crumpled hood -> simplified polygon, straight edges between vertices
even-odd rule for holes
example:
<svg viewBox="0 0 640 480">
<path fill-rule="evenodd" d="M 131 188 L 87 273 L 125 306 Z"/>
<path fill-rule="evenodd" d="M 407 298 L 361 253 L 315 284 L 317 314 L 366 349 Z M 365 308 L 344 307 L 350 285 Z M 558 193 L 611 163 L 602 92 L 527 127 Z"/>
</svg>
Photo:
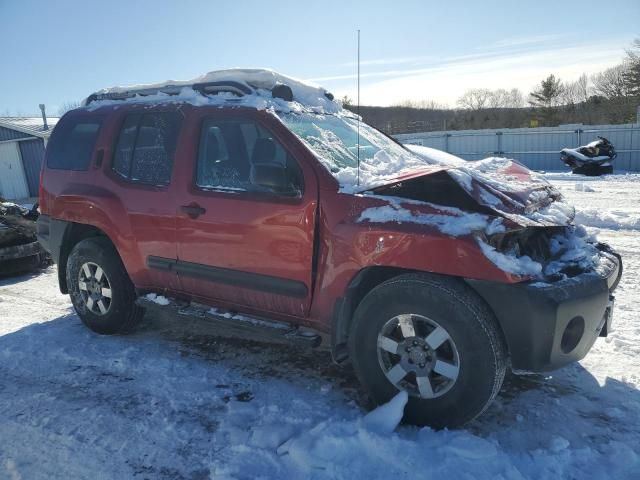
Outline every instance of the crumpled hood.
<svg viewBox="0 0 640 480">
<path fill-rule="evenodd" d="M 398 196 L 463 208 L 462 199 L 456 199 L 455 195 L 466 195 L 485 211 L 489 210 L 522 226 L 565 226 L 571 223 L 575 215 L 574 208 L 563 201 L 561 193 L 541 176 L 514 160 L 503 158 L 491 157 L 484 160 L 451 164 L 427 165 L 425 169 L 406 174 L 382 186 L 376 187 L 372 191 L 378 194 Z M 453 183 L 447 190 L 447 182 Z M 441 192 L 439 199 L 436 190 Z M 431 193 L 426 191 L 432 187 Z"/>
</svg>

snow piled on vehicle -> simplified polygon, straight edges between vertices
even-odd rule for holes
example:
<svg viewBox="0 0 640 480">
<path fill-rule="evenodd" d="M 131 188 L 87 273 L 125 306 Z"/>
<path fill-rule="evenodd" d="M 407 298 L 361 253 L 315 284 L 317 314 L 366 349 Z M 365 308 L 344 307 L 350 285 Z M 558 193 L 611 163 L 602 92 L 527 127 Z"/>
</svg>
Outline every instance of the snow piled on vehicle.
<svg viewBox="0 0 640 480">
<path fill-rule="evenodd" d="M 297 79 L 283 75 L 268 69 L 248 69 L 236 68 L 210 72 L 190 80 L 182 81 L 169 80 L 164 82 L 105 88 L 95 94 L 118 94 L 129 93 L 134 96 L 121 100 L 105 99 L 88 102 L 88 98 L 83 101 L 84 108 L 91 110 L 105 106 L 119 105 L 123 102 L 152 104 L 163 103 L 186 103 L 196 106 L 239 106 L 261 110 L 288 112 L 338 113 L 342 111 L 341 104 L 330 99 L 325 89 Z M 200 83 L 225 81 L 240 83 L 253 92 L 242 96 L 229 92 L 222 92 L 215 94 L 203 94 L 194 90 L 193 86 Z M 271 89 L 282 84 L 289 86 L 293 94 L 293 102 L 273 97 Z M 167 87 L 179 87 L 178 95 L 170 95 L 159 91 Z M 159 90 L 156 94 L 145 94 L 151 90 Z M 135 94 L 144 91 L 145 95 Z"/>
<path fill-rule="evenodd" d="M 537 280 L 567 278 L 567 271 L 592 272 L 599 268 L 603 255 L 597 248 L 598 240 L 594 234 L 587 234 L 584 228 L 572 225 L 575 215 L 575 208 L 563 199 L 559 191 L 551 186 L 542 175 L 530 171 L 513 160 L 495 157 L 477 161 L 466 161 L 437 150 L 410 144 L 409 148 L 430 164 L 448 167 L 446 172 L 458 185 L 481 205 L 494 211 L 497 216 L 466 212 L 459 209 L 382 195 L 378 197 L 387 201 L 388 205 L 369 208 L 363 211 L 358 221 L 376 223 L 394 222 L 428 225 L 449 236 L 472 235 L 484 255 L 501 270 L 511 274 Z M 549 240 L 550 258 L 544 260 L 520 254 L 518 250 L 500 251 L 490 244 L 488 237 L 514 229 L 513 223 L 507 228 L 502 219 L 513 222 L 520 227 L 564 227 Z M 421 204 L 436 212 L 425 214 L 413 211 L 402 206 L 402 202 L 409 204 Z M 585 211 L 581 210 L 578 221 L 584 219 Z M 630 218 L 629 223 L 634 224 L 635 220 Z"/>
<path fill-rule="evenodd" d="M 539 278 L 542 274 L 543 268 L 540 263 L 535 261 L 526 255 L 518 256 L 512 253 L 505 253 L 499 252 L 493 247 L 478 238 L 477 242 L 485 256 L 500 269 L 508 273 L 521 276 L 527 276 L 535 278 Z"/>
<path fill-rule="evenodd" d="M 278 117 L 309 149 L 338 182 L 340 193 L 357 193 L 389 183 L 400 175 L 418 170 L 428 169 L 429 165 L 394 141 L 369 125 L 358 121 L 357 117 L 345 110 L 329 115 L 300 112 L 278 112 Z"/>
<path fill-rule="evenodd" d="M 387 198 L 390 204 L 381 206 L 368 208 L 362 211 L 357 221 L 371 223 L 385 223 L 389 222 L 418 224 L 430 226 L 445 234 L 453 237 L 470 234 L 479 231 L 496 232 L 504 228 L 498 219 L 491 221 L 489 216 L 476 213 L 468 213 L 456 208 L 432 204 L 424 202 L 414 202 L 414 204 L 425 206 L 435 213 L 425 213 L 413 211 L 403 207 L 400 203 L 404 200 Z"/>
<path fill-rule="evenodd" d="M 575 216 L 574 207 L 566 202 L 555 188 L 541 175 L 526 168 L 515 160 L 501 157 L 490 157 L 475 161 L 466 161 L 455 156 L 430 148 L 412 145 L 405 146 L 428 163 L 450 167 L 447 172 L 466 192 L 480 203 L 521 224 L 546 226 L 569 225 Z M 526 193 L 526 199 L 521 197 Z"/>
</svg>

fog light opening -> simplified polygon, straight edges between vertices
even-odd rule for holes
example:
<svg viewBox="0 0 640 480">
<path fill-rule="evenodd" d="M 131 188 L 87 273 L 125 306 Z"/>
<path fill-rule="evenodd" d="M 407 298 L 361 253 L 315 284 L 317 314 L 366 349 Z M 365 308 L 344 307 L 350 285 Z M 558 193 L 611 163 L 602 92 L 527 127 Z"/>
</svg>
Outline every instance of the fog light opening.
<svg viewBox="0 0 640 480">
<path fill-rule="evenodd" d="M 568 354 L 576 348 L 580 341 L 584 333 L 585 327 L 584 319 L 580 316 L 576 316 L 570 320 L 566 327 L 561 340 L 561 349 L 563 353 Z"/>
</svg>

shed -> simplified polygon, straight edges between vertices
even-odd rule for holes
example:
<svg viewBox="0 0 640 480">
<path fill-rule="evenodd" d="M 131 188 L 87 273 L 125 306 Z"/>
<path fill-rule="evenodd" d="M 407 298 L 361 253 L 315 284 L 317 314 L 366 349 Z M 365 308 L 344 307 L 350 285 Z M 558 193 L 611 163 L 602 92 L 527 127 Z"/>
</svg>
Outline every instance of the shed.
<svg viewBox="0 0 640 480">
<path fill-rule="evenodd" d="M 0 197 L 9 200 L 14 200 L 37 196 L 39 187 L 39 177 L 47 140 L 59 118 L 47 118 L 48 128 L 45 128 L 42 117 L 0 117 Z"/>
</svg>

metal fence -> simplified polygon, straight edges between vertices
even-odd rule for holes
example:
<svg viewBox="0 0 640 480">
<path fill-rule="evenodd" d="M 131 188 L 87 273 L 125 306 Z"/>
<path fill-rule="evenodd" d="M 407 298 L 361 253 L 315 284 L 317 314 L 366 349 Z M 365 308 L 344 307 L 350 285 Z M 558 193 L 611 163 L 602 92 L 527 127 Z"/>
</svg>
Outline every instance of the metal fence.
<svg viewBox="0 0 640 480">
<path fill-rule="evenodd" d="M 481 159 L 490 156 L 501 156 L 516 159 L 535 170 L 565 170 L 559 158 L 559 151 L 563 148 L 580 146 L 590 142 L 600 136 L 608 138 L 614 145 L 618 154 L 614 164 L 615 170 L 640 171 L 640 123 L 617 125 L 563 125 L 558 127 L 449 131 L 415 133 L 394 135 L 400 142 L 421 145 L 445 151 L 469 160 Z"/>
</svg>

